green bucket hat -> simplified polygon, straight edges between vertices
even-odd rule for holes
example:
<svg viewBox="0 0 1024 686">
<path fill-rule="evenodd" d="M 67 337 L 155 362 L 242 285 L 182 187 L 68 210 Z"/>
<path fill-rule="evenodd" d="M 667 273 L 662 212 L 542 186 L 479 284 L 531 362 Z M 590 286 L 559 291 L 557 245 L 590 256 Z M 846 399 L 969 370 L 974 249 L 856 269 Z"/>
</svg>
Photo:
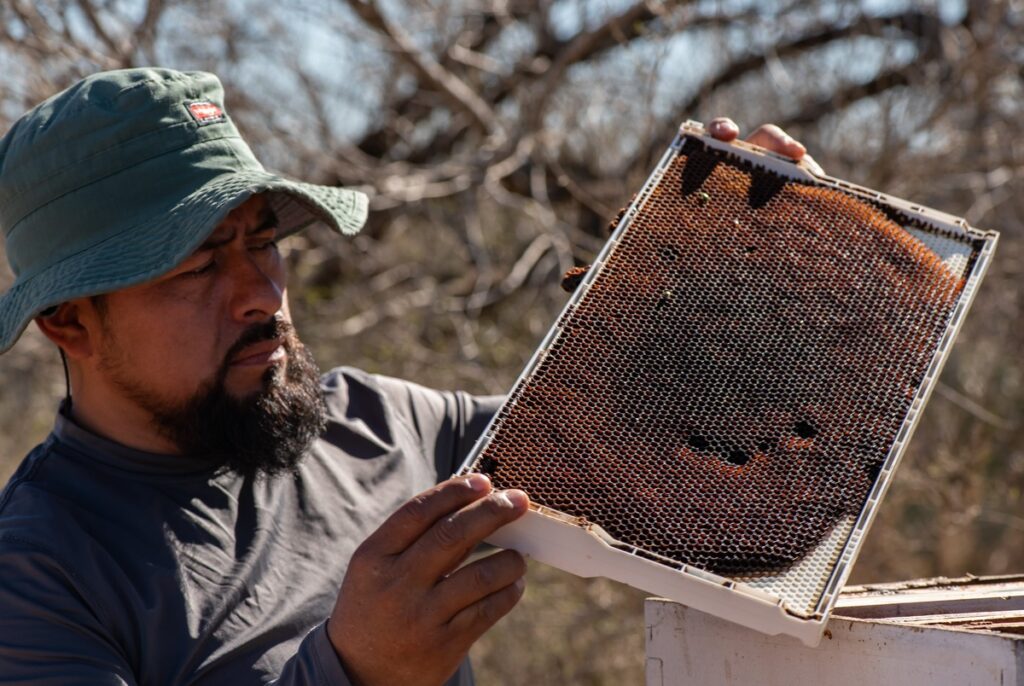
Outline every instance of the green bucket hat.
<svg viewBox="0 0 1024 686">
<path fill-rule="evenodd" d="M 109 292 L 144 282 L 170 271 L 200 246 L 222 219 L 252 195 L 265 192 L 277 216 L 282 237 L 319 221 L 341 234 L 355 234 L 366 221 L 368 198 L 358 191 L 291 181 L 263 170 L 224 109 L 222 86 L 214 74 L 157 69 L 131 69 L 94 74 L 40 104 L 22 116 L 0 140 L 0 225 L 4 234 L 7 258 L 17 280 L 0 299 L 0 354 L 10 348 L 35 315 L 70 299 Z"/>
</svg>

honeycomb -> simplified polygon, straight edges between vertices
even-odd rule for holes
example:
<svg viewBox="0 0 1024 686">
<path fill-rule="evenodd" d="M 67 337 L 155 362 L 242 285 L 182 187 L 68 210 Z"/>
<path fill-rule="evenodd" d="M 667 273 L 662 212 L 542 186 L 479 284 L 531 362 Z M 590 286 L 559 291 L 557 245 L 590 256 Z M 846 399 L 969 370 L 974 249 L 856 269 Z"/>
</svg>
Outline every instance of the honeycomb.
<svg viewBox="0 0 1024 686">
<path fill-rule="evenodd" d="M 942 233 L 831 185 L 787 179 L 688 136 L 577 302 L 559 319 L 557 335 L 532 371 L 519 381 L 494 423 L 471 469 L 489 474 L 497 488 L 523 488 L 537 504 L 595 523 L 623 545 L 723 575 L 764 576 L 788 569 L 811 552 L 838 523 L 858 514 L 904 422 L 966 282 L 908 230 Z"/>
</svg>

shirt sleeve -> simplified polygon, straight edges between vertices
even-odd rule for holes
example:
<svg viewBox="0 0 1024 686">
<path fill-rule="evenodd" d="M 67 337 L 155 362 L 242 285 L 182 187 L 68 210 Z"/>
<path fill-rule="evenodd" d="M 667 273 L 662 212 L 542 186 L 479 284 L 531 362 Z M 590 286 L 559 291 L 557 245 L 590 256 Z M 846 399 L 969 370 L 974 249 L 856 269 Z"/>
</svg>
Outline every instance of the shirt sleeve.
<svg viewBox="0 0 1024 686">
<path fill-rule="evenodd" d="M 438 391 L 411 382 L 378 375 L 375 379 L 386 394 L 390 397 L 397 412 L 417 433 L 425 452 L 433 455 L 438 477 L 443 480 L 457 471 L 492 418 L 504 402 L 505 396 L 475 396 L 464 392 Z"/>
<path fill-rule="evenodd" d="M 50 555 L 29 543 L 6 539 L 0 542 L 0 637 L 0 680 L 4 684 L 31 684 L 35 686 L 136 686 L 133 671 L 103 627 L 102 619 L 93 612 L 87 599 L 91 594 Z M 286 662 L 274 686 L 351 686 L 350 682 L 326 634 L 326 622 L 307 634 L 294 656 Z"/>
<path fill-rule="evenodd" d="M 350 686 L 351 683 L 344 670 L 341 663 L 328 638 L 325 622 L 309 633 L 302 642 L 296 654 L 285 665 L 278 679 L 270 683 L 274 686 Z"/>
<path fill-rule="evenodd" d="M 351 686 L 351 682 L 345 672 L 339 659 L 328 638 L 325 622 L 308 634 L 301 644 L 297 653 L 286 664 L 279 678 L 269 683 L 268 686 Z M 468 658 L 462 662 L 454 675 L 446 682 L 444 686 L 474 686 L 475 682 L 471 665 Z"/>
<path fill-rule="evenodd" d="M 93 596 L 80 579 L 68 573 L 55 557 L 32 543 L 18 539 L 0 538 L 0 676 L 4 684 L 31 684 L 38 686 L 135 686 L 135 678 L 125 658 L 108 635 L 90 600 Z"/>
</svg>

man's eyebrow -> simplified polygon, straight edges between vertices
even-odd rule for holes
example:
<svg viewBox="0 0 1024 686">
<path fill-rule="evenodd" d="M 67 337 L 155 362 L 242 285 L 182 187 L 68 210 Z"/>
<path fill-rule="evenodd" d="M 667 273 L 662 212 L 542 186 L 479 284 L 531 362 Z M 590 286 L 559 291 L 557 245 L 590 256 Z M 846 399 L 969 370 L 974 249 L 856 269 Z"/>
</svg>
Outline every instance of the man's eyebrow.
<svg viewBox="0 0 1024 686">
<path fill-rule="evenodd" d="M 267 208 L 261 214 L 261 221 L 256 225 L 246 231 L 246 236 L 260 233 L 276 227 L 279 223 L 275 213 L 271 209 Z M 233 232 L 232 234 L 222 239 L 218 240 L 211 238 L 206 240 L 195 252 L 215 249 L 229 243 L 234 239 L 237 232 Z"/>
<path fill-rule="evenodd" d="M 246 235 L 253 235 L 277 227 L 278 223 L 278 219 L 274 211 L 268 207 L 262 211 L 260 216 L 261 220 L 256 226 L 246 232 Z"/>
</svg>

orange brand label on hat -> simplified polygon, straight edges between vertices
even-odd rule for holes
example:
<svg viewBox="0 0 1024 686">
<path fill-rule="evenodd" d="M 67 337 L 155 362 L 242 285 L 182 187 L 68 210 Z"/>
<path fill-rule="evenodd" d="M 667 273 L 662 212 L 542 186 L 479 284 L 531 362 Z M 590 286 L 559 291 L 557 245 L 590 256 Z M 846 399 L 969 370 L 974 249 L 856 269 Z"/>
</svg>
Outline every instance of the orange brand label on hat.
<svg viewBox="0 0 1024 686">
<path fill-rule="evenodd" d="M 214 103 L 206 101 L 189 103 L 187 107 L 190 113 L 199 125 L 203 125 L 218 122 L 226 121 L 227 118 L 224 112 Z"/>
</svg>

